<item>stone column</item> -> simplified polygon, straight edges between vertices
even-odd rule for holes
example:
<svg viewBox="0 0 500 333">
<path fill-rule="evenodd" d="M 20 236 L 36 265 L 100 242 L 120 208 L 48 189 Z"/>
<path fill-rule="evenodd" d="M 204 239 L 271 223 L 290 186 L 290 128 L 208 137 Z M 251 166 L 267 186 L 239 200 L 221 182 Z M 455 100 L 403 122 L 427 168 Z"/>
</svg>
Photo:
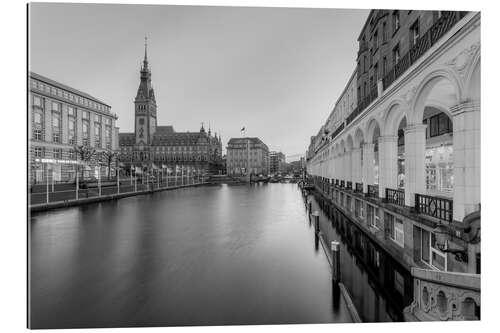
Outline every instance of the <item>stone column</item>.
<svg viewBox="0 0 500 333">
<path fill-rule="evenodd" d="M 405 205 L 410 206 L 415 206 L 415 193 L 426 194 L 425 175 L 425 150 L 426 140 L 425 136 L 426 130 L 426 125 L 420 124 L 414 124 L 406 127 L 404 131 L 405 139 Z"/>
<path fill-rule="evenodd" d="M 374 156 L 374 143 L 365 143 L 362 148 L 363 150 L 363 166 L 362 170 L 363 180 L 363 192 L 366 193 L 368 185 L 373 185 L 374 179 L 374 162 L 373 164 Z"/>
<path fill-rule="evenodd" d="M 82 116 L 82 111 L 80 108 L 76 108 L 76 125 L 75 123 L 76 129 L 75 127 L 76 135 L 76 142 L 78 146 L 82 145 L 83 143 L 82 137 L 83 135 L 83 130 L 82 123 L 83 125 Z"/>
<path fill-rule="evenodd" d="M 362 178 L 361 159 L 361 148 L 353 148 L 351 155 L 352 175 L 353 188 L 355 188 L 355 183 L 357 183 L 362 182 Z"/>
<path fill-rule="evenodd" d="M 61 114 L 60 112 L 61 120 L 61 143 L 66 144 L 68 144 L 68 107 L 66 104 L 62 104 L 61 107 Z"/>
<path fill-rule="evenodd" d="M 50 99 L 45 97 L 44 102 L 45 100 L 45 105 L 44 112 L 45 112 L 44 117 L 44 121 L 45 141 L 48 142 L 52 142 L 52 103 Z"/>
<path fill-rule="evenodd" d="M 352 151 L 347 151 L 345 154 L 345 160 L 346 158 L 345 166 L 346 166 L 345 171 L 345 175 L 346 187 L 347 185 L 347 181 L 352 181 L 352 173 L 353 175 L 352 168 Z"/>
<path fill-rule="evenodd" d="M 457 221 L 462 222 L 465 216 L 475 211 L 479 210 L 480 200 L 480 103 L 476 102 L 467 102 L 456 105 L 450 109 L 453 116 L 453 175 L 454 179 L 453 192 L 453 219 Z"/>
<path fill-rule="evenodd" d="M 387 188 L 397 189 L 397 144 L 398 136 L 384 136 L 378 138 L 379 156 L 379 197 L 385 198 L 386 187 Z"/>
</svg>

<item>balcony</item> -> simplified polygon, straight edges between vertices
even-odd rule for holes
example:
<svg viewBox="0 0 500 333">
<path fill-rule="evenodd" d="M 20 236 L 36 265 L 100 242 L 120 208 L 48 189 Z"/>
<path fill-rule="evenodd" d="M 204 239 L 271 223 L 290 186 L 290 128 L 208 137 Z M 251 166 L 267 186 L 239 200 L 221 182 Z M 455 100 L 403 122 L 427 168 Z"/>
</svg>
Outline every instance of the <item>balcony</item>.
<svg viewBox="0 0 500 333">
<path fill-rule="evenodd" d="M 359 193 L 363 193 L 363 183 L 355 183 L 355 192 Z"/>
<path fill-rule="evenodd" d="M 452 222 L 453 218 L 453 201 L 449 199 L 445 198 L 419 194 L 415 194 L 415 209 L 416 213 L 425 215 L 441 220 L 441 221 Z"/>
<path fill-rule="evenodd" d="M 350 124 L 357 116 L 361 114 L 364 109 L 371 104 L 374 100 L 378 98 L 378 93 L 377 86 L 375 83 L 370 89 L 369 93 L 364 98 L 360 100 L 358 105 L 354 111 L 346 118 L 346 125 Z"/>
<path fill-rule="evenodd" d="M 369 185 L 367 186 L 368 188 L 367 197 L 378 198 L 379 196 L 379 189 L 378 185 Z"/>
<path fill-rule="evenodd" d="M 404 207 L 405 205 L 405 194 L 404 190 L 386 188 L 386 199 L 387 203 L 398 205 Z"/>
<path fill-rule="evenodd" d="M 446 12 L 420 37 L 412 48 L 404 55 L 400 59 L 392 69 L 388 71 L 382 80 L 383 86 L 383 90 L 385 90 L 396 80 L 428 50 L 440 40 L 442 36 L 452 28 L 458 21 L 464 17 L 467 12 Z M 346 119 L 346 125 L 350 124 L 358 116 L 378 97 L 376 86 L 375 84 L 370 90 L 369 94 L 362 99 L 358 97 L 358 106 Z M 358 54 L 365 50 L 360 43 L 360 49 Z"/>
<path fill-rule="evenodd" d="M 413 47 L 403 56 L 402 56 L 398 62 L 387 74 L 383 79 L 383 89 L 385 90 L 397 79 L 429 49 L 447 32 L 467 13 L 465 12 L 447 12 L 440 17 L 417 41 Z"/>
<path fill-rule="evenodd" d="M 348 190 L 352 190 L 352 181 L 347 181 L 346 184 L 346 189 Z"/>
<path fill-rule="evenodd" d="M 345 181 L 343 180 L 340 181 L 340 186 L 341 188 L 345 188 Z"/>
</svg>

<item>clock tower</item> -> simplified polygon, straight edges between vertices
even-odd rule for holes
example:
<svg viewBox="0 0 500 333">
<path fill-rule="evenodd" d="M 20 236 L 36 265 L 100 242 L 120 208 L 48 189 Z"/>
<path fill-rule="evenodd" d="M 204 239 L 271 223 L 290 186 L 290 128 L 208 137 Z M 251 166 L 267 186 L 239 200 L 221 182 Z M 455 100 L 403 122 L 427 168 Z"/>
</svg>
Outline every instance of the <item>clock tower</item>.
<svg viewBox="0 0 500 333">
<path fill-rule="evenodd" d="M 151 85 L 151 72 L 148 66 L 147 51 L 147 37 L 145 37 L 145 53 L 142 67 L 140 71 L 140 83 L 134 103 L 135 105 L 135 145 L 146 146 L 150 145 L 157 126 L 157 107 L 155 99 L 154 91 Z"/>
</svg>

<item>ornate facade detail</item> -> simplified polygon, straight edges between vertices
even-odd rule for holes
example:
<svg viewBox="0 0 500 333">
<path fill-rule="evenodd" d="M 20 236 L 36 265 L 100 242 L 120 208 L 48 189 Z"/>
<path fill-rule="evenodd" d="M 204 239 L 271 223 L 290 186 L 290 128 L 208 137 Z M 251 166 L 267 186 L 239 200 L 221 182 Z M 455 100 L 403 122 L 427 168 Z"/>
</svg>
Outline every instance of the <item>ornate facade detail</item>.
<svg viewBox="0 0 500 333">
<path fill-rule="evenodd" d="M 466 74 L 471 63 L 474 58 L 475 54 L 480 51 L 480 42 L 477 42 L 469 47 L 462 50 L 459 54 L 449 61 L 444 64 L 450 67 L 463 79 L 465 78 Z"/>
<path fill-rule="evenodd" d="M 480 319 L 480 305 L 481 301 L 480 292 L 480 275 L 432 271 L 413 268 L 411 273 L 414 277 L 414 299 L 411 305 L 405 309 L 405 316 L 408 321 L 430 321 L 439 320 L 443 321 L 452 320 L 476 320 Z"/>
</svg>

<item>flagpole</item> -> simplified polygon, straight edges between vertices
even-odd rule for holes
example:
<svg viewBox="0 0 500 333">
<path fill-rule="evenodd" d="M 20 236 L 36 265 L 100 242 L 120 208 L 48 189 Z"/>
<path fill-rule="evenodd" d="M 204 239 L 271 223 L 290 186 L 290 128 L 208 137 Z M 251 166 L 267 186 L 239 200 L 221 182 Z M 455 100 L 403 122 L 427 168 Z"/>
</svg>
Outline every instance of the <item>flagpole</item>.
<svg viewBox="0 0 500 333">
<path fill-rule="evenodd" d="M 79 192 L 79 172 L 78 163 L 76 166 L 76 193 L 75 197 L 77 201 L 78 200 Z"/>
<path fill-rule="evenodd" d="M 118 163 L 117 172 L 117 192 L 119 195 L 120 191 L 120 183 L 119 176 L 120 166 Z"/>
</svg>

